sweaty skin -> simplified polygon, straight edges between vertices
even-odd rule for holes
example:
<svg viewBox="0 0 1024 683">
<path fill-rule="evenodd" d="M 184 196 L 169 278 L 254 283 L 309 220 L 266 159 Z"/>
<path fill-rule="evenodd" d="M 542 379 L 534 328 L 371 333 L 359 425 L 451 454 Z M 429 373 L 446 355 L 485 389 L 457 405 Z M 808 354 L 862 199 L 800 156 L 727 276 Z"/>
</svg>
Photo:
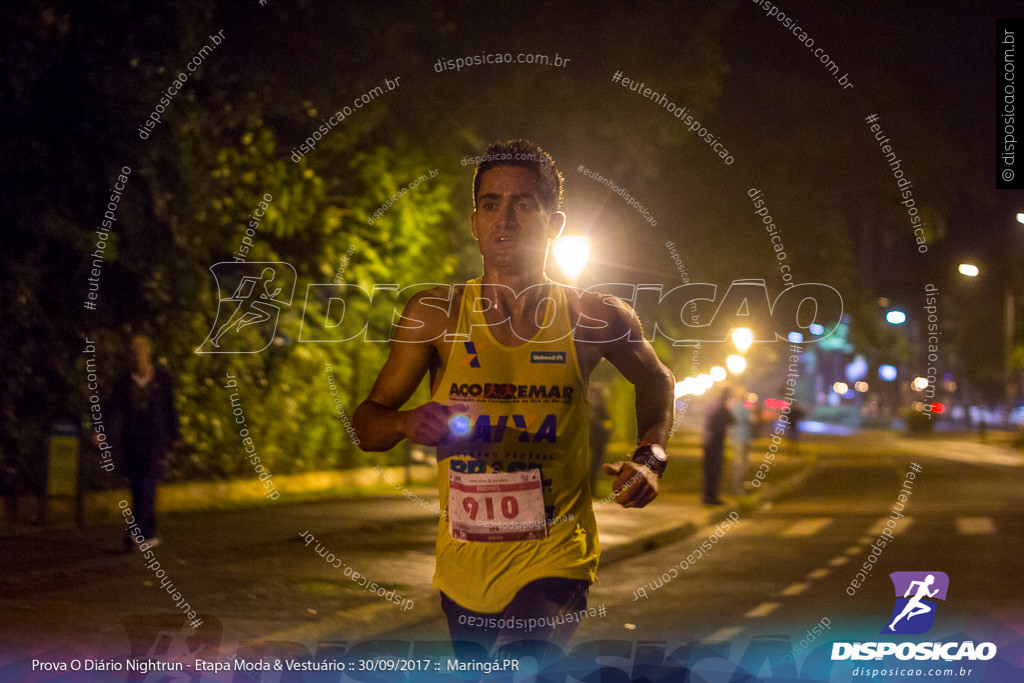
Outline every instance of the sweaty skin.
<svg viewBox="0 0 1024 683">
<path fill-rule="evenodd" d="M 508 346 L 519 346 L 538 332 L 538 308 L 548 287 L 563 287 L 545 276 L 548 247 L 565 225 L 565 214 L 542 206 L 537 177 L 531 169 L 517 166 L 496 166 L 483 173 L 471 226 L 483 259 L 483 295 L 491 302 L 484 315 L 496 340 Z M 444 405 L 432 402 L 406 410 L 401 410 L 429 371 L 432 390 L 453 344 L 444 338 L 448 330 L 454 330 L 464 288 L 443 286 L 417 293 L 410 299 L 393 334 L 390 355 L 368 397 L 353 414 L 353 426 L 365 451 L 385 451 L 405 439 L 435 447 L 447 433 L 450 415 L 468 410 L 467 405 Z M 665 445 L 672 423 L 674 378 L 643 337 L 637 313 L 616 297 L 566 288 L 570 320 L 575 321 L 574 342 L 583 378 L 588 378 L 601 359 L 609 360 L 635 388 L 638 440 Z M 621 491 L 615 501 L 626 507 L 644 507 L 658 495 L 658 478 L 648 468 L 628 460 L 602 465 L 605 472 L 616 477 L 612 489 Z M 625 486 L 636 472 L 643 477 Z"/>
</svg>

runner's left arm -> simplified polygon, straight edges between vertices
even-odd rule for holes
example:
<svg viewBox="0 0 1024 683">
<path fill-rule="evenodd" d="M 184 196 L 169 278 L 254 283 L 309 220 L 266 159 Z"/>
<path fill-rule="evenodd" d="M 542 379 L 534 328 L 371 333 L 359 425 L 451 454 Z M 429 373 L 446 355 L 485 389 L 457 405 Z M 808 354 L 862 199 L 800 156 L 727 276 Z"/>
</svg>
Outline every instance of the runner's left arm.
<svg viewBox="0 0 1024 683">
<path fill-rule="evenodd" d="M 608 298 L 603 301 L 603 320 L 607 325 L 609 341 L 605 343 L 604 356 L 635 386 L 638 441 L 666 447 L 674 416 L 673 375 L 657 356 L 651 344 L 644 338 L 639 318 L 630 307 L 618 299 Z M 605 465 L 605 472 L 618 475 L 613 488 L 619 491 L 640 472 L 644 482 L 625 488 L 615 500 L 625 507 L 643 507 L 657 496 L 658 486 L 657 476 L 650 469 L 629 460 Z"/>
</svg>

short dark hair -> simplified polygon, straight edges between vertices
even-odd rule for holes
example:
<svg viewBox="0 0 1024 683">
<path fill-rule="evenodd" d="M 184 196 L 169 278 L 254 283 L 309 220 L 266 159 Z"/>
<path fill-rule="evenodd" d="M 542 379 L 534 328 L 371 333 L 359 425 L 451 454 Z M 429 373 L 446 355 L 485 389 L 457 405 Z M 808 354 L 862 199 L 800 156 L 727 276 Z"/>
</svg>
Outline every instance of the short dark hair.
<svg viewBox="0 0 1024 683">
<path fill-rule="evenodd" d="M 540 200 L 543 207 L 550 211 L 557 211 L 561 206 L 563 176 L 554 166 L 554 160 L 536 144 L 522 139 L 516 139 L 490 144 L 478 165 L 474 176 L 473 199 L 475 208 L 483 173 L 489 169 L 501 166 L 519 166 L 531 169 L 537 174 L 540 187 Z"/>
</svg>

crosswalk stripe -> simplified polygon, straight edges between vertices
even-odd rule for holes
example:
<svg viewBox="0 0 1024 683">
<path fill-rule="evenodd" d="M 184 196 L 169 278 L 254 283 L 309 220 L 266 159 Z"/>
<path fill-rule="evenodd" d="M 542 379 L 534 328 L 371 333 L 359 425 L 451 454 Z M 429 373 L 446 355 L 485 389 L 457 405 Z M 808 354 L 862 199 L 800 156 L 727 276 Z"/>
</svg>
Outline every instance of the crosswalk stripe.
<svg viewBox="0 0 1024 683">
<path fill-rule="evenodd" d="M 827 568 L 819 568 L 808 574 L 808 578 L 815 580 L 823 578 L 829 574 L 831 570 Z"/>
<path fill-rule="evenodd" d="M 856 556 L 864 549 L 860 546 L 849 546 L 844 552 L 845 555 L 852 556 Z"/>
<path fill-rule="evenodd" d="M 957 517 L 955 521 L 957 532 L 964 535 L 983 535 L 994 534 L 996 531 L 993 521 L 990 517 Z"/>
<path fill-rule="evenodd" d="M 799 521 L 795 523 L 782 532 L 782 537 L 801 537 L 812 536 L 820 531 L 831 523 L 832 518 L 812 518 Z"/>
<path fill-rule="evenodd" d="M 749 611 L 745 614 L 745 618 L 756 618 L 766 616 L 780 606 L 780 603 L 762 603 L 762 604 Z"/>
<path fill-rule="evenodd" d="M 849 561 L 849 558 L 845 556 L 838 556 L 829 560 L 828 565 L 835 567 L 841 566 L 845 564 Z"/>
</svg>

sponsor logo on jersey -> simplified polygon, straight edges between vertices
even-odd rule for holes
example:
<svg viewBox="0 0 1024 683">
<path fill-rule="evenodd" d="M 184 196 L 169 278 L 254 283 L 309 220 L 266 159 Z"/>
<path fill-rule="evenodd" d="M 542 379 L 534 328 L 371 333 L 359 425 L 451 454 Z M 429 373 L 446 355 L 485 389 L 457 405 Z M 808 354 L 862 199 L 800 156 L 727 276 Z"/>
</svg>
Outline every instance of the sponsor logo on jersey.
<svg viewBox="0 0 1024 683">
<path fill-rule="evenodd" d="M 474 398 L 508 400 L 538 400 L 557 401 L 569 403 L 574 399 L 574 387 L 561 385 L 525 385 L 506 383 L 452 383 L 449 393 L 449 398 Z"/>
<path fill-rule="evenodd" d="M 492 416 L 485 414 L 477 416 L 472 427 L 462 440 L 471 442 L 500 443 L 506 440 L 506 434 L 511 442 L 536 443 L 542 442 L 557 443 L 557 415 L 551 414 L 542 416 L 517 414 Z"/>
</svg>

